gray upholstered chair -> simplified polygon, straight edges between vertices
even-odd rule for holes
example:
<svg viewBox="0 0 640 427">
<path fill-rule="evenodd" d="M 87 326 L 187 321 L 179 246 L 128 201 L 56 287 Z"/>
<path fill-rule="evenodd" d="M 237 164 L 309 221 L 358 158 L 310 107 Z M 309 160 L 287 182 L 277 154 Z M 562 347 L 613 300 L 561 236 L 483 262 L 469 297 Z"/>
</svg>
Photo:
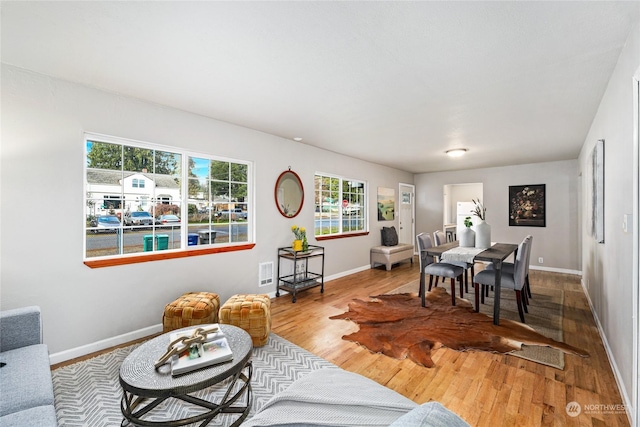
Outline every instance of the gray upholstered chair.
<svg viewBox="0 0 640 427">
<path fill-rule="evenodd" d="M 421 233 L 416 236 L 420 257 L 420 288 L 419 293 L 422 299 L 422 306 L 424 307 L 426 303 L 425 296 L 425 274 L 430 275 L 429 284 L 429 291 L 431 290 L 434 276 L 437 277 L 449 278 L 451 282 L 451 289 L 452 305 L 456 305 L 455 296 L 455 281 L 457 278 L 460 282 L 460 288 L 461 298 L 463 295 L 462 275 L 466 270 L 462 267 L 447 263 L 436 262 L 432 256 L 427 256 L 426 250 L 433 247 L 431 236 L 427 233 Z"/>
<path fill-rule="evenodd" d="M 525 284 L 526 296 L 524 300 L 526 304 L 525 303 L 525 311 L 528 303 L 527 298 L 532 298 L 529 279 L 529 268 L 531 256 L 531 251 L 533 235 L 527 235 L 523 241 L 528 241 L 526 246 L 525 267 Z M 514 263 L 507 262 L 502 264 L 502 268 L 503 272 L 513 273 L 514 267 Z M 493 269 L 493 263 L 489 263 L 485 268 L 487 270 Z"/>
<path fill-rule="evenodd" d="M 529 241 L 526 239 L 519 244 L 517 253 L 514 265 L 513 272 L 509 273 L 503 269 L 501 277 L 500 289 L 513 289 L 516 294 L 516 302 L 521 322 L 525 324 L 524 311 L 525 308 L 523 298 L 523 290 L 525 282 L 525 259 L 527 252 L 526 247 Z M 478 312 L 479 308 L 480 287 L 495 286 L 495 270 L 483 270 L 474 276 L 475 296 L 475 311 Z"/>
<path fill-rule="evenodd" d="M 468 276 L 467 272 L 470 268 L 471 272 L 471 278 L 475 275 L 474 263 L 458 262 L 453 262 L 448 263 L 465 268 L 464 279 L 465 292 L 469 292 L 468 283 Z M 447 243 L 446 234 L 444 231 L 438 230 L 434 232 L 434 243 L 437 247 L 442 244 Z M 436 280 L 436 286 L 437 284 L 437 278 Z"/>
</svg>

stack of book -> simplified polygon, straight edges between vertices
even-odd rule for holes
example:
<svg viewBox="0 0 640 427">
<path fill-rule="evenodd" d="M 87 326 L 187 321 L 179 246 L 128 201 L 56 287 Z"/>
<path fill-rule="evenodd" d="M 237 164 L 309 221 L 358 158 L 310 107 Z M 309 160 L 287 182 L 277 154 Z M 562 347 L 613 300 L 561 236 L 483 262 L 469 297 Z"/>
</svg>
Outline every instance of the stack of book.
<svg viewBox="0 0 640 427">
<path fill-rule="evenodd" d="M 229 361 L 233 359 L 233 354 L 227 340 L 222 331 L 218 328 L 216 332 L 208 333 L 204 342 L 192 344 L 178 354 L 173 356 L 171 362 L 171 372 L 173 376 L 190 372 L 194 370 Z M 170 344 L 181 337 L 191 337 L 193 333 L 197 328 L 170 334 Z"/>
</svg>

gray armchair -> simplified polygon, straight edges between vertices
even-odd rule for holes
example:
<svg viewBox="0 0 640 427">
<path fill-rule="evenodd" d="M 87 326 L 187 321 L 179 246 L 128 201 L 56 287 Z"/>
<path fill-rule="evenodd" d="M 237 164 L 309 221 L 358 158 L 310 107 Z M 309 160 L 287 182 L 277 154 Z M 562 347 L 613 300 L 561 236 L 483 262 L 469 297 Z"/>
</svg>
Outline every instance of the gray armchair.
<svg viewBox="0 0 640 427">
<path fill-rule="evenodd" d="M 2 392 L 0 396 L 0 426 L 57 426 L 53 388 L 50 367 L 48 348 L 42 341 L 42 329 L 40 308 L 36 306 L 0 311 L 0 388 Z"/>
</svg>

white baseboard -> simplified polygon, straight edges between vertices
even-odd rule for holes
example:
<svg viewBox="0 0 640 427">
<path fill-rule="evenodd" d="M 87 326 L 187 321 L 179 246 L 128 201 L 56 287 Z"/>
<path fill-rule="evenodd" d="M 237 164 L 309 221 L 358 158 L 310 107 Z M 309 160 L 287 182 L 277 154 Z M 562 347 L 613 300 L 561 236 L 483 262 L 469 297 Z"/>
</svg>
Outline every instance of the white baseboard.
<svg viewBox="0 0 640 427">
<path fill-rule="evenodd" d="M 633 416 L 631 412 L 633 406 L 626 389 L 621 379 L 622 377 L 614 358 L 606 336 L 602 327 L 601 323 L 595 310 L 585 285 L 584 280 L 581 280 L 582 287 L 588 301 L 592 315 L 593 315 L 598 331 L 603 343 L 607 356 L 609 362 L 613 372 L 617 385 L 622 397 L 625 409 L 630 425 L 633 425 Z M 617 402 L 609 402 L 612 404 L 617 404 Z"/>
<path fill-rule="evenodd" d="M 546 271 L 560 273 L 576 275 L 582 276 L 582 272 L 578 270 L 563 269 L 561 268 L 546 267 L 536 266 L 530 265 L 530 269 L 535 270 Z"/>
<path fill-rule="evenodd" d="M 50 355 L 50 364 L 56 364 L 92 353 L 98 351 L 142 338 L 162 332 L 163 328 L 162 324 L 158 324 L 152 326 L 134 331 L 124 334 L 71 349 L 56 353 Z"/>
</svg>

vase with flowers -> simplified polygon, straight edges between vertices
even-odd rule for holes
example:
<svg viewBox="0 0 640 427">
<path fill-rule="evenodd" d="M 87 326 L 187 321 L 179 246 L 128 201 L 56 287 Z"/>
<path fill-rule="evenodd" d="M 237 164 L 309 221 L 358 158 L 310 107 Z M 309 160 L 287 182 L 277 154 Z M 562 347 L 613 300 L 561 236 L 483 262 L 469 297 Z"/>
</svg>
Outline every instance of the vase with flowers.
<svg viewBox="0 0 640 427">
<path fill-rule="evenodd" d="M 306 252 L 308 249 L 308 243 L 306 235 L 306 227 L 298 227 L 296 224 L 291 227 L 292 232 L 294 233 L 295 239 L 292 244 L 293 251 L 301 251 Z"/>
<path fill-rule="evenodd" d="M 486 223 L 486 209 L 480 200 L 472 199 L 473 204 L 474 203 L 475 207 L 472 213 L 479 218 L 479 222 L 475 226 L 476 239 L 475 240 L 475 247 L 479 249 L 485 249 L 491 247 L 491 229 L 490 225 Z"/>
<path fill-rule="evenodd" d="M 475 247 L 475 232 L 470 228 L 473 224 L 469 215 L 464 221 L 465 228 L 460 231 L 459 242 L 459 247 Z"/>
</svg>

